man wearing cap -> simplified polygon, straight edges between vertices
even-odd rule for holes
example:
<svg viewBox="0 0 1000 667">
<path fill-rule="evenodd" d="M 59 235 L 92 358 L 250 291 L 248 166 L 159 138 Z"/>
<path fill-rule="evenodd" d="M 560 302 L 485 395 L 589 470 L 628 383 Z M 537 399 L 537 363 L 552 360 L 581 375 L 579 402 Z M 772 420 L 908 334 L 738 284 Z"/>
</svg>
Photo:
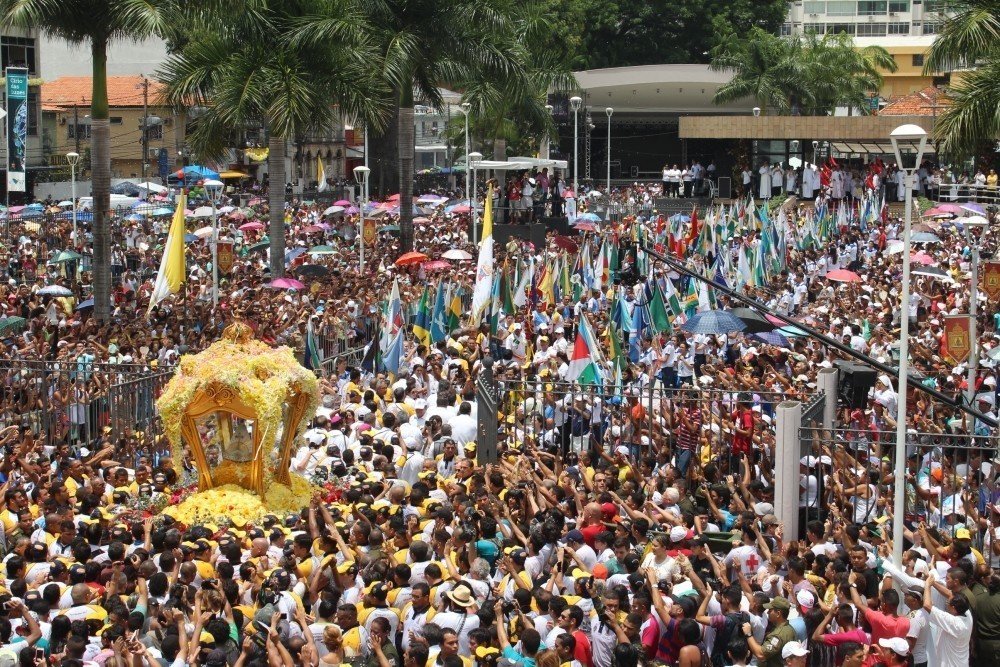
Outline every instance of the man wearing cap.
<svg viewBox="0 0 1000 667">
<path fill-rule="evenodd" d="M 753 636 L 751 623 L 743 623 L 742 630 L 751 651 L 761 667 L 780 667 L 784 664 L 782 652 L 786 644 L 794 642 L 796 637 L 794 628 L 787 622 L 791 607 L 787 599 L 778 596 L 765 605 L 770 631 L 765 637 L 763 643 L 758 643 Z"/>
<path fill-rule="evenodd" d="M 782 664 L 788 667 L 805 667 L 809 652 L 805 644 L 797 641 L 790 641 L 783 646 L 781 653 Z"/>
</svg>

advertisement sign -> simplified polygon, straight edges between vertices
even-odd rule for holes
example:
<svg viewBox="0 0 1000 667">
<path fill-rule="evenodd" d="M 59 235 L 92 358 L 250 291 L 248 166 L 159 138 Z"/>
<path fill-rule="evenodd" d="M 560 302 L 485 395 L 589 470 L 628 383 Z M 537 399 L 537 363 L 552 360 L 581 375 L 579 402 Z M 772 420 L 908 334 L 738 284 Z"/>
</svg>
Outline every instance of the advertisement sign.
<svg viewBox="0 0 1000 667">
<path fill-rule="evenodd" d="M 24 68 L 10 68 L 5 69 L 6 79 L 7 131 L 7 191 L 12 192 L 26 192 L 26 183 L 25 163 L 28 120 L 28 70 Z"/>
<path fill-rule="evenodd" d="M 158 154 L 158 172 L 161 179 L 162 179 L 165 183 L 170 173 L 169 154 L 166 148 L 161 147 Z"/>
<path fill-rule="evenodd" d="M 1000 261 L 988 261 L 983 263 L 982 278 L 982 290 L 988 296 L 990 301 L 995 303 L 1000 297 Z"/>
<path fill-rule="evenodd" d="M 944 355 L 949 362 L 956 365 L 966 362 L 971 352 L 971 317 L 967 315 L 952 315 L 944 317 L 944 324 L 945 346 Z"/>
<path fill-rule="evenodd" d="M 219 240 L 217 246 L 217 257 L 220 275 L 228 275 L 233 267 L 234 261 L 233 243 L 230 241 Z"/>
</svg>

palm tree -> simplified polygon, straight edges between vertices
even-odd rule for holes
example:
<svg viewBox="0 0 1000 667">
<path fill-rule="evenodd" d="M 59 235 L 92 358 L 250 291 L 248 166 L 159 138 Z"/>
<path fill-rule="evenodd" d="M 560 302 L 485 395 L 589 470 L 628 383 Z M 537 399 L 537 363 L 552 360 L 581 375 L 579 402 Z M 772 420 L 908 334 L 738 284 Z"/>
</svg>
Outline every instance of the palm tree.
<svg viewBox="0 0 1000 667">
<path fill-rule="evenodd" d="M 205 157 L 218 157 L 232 143 L 231 139 L 242 130 L 263 125 L 268 135 L 270 273 L 273 280 L 284 274 L 284 198 L 286 144 L 289 139 L 328 127 L 341 115 L 363 118 L 376 127 L 385 120 L 384 92 L 367 64 L 376 54 L 365 42 L 364 17 L 348 2 L 339 2 L 340 11 L 325 27 L 340 37 L 323 44 L 307 44 L 292 39 L 292 28 L 302 16 L 315 12 L 316 3 L 311 0 L 261 0 L 255 12 L 243 13 L 222 24 L 193 21 L 189 28 L 197 35 L 166 60 L 159 75 L 165 85 L 167 101 L 177 106 L 198 106 L 203 110 L 193 121 L 189 140 L 195 152 Z"/>
<path fill-rule="evenodd" d="M 791 110 L 792 103 L 796 90 L 803 97 L 805 76 L 804 71 L 805 60 L 802 56 L 800 41 L 785 39 L 755 27 L 750 32 L 746 39 L 730 39 L 713 49 L 710 67 L 713 71 L 733 71 L 733 79 L 719 87 L 713 99 L 714 104 L 724 104 L 744 99 L 752 99 L 765 114 L 770 109 L 780 114 Z"/>
<path fill-rule="evenodd" d="M 414 98 L 418 97 L 432 106 L 440 107 L 443 103 L 437 86 L 454 85 L 480 77 L 508 80 L 524 76 L 519 58 L 523 51 L 518 45 L 519 36 L 515 29 L 517 12 L 523 11 L 518 5 L 507 0 L 440 0 L 417 2 L 410 0 L 372 0 L 365 5 L 374 38 L 380 51 L 378 62 L 381 77 L 391 91 L 392 103 L 398 105 L 395 121 L 398 138 L 401 246 L 403 253 L 413 249 L 413 224 Z M 326 25 L 336 14 L 336 7 L 326 7 L 319 15 L 303 18 L 298 27 L 297 39 L 303 43 L 317 45 L 338 41 L 340 37 Z"/>
<path fill-rule="evenodd" d="M 820 37 L 810 32 L 803 40 L 803 49 L 805 80 L 811 102 L 806 107 L 809 115 L 823 115 L 831 113 L 838 105 L 859 110 L 864 114 L 871 113 L 870 99 L 879 92 L 883 83 L 883 71 L 896 72 L 897 65 L 892 55 L 879 46 L 856 48 L 851 37 L 847 33 L 829 34 Z"/>
<path fill-rule="evenodd" d="M 93 211 L 95 316 L 101 321 L 109 320 L 111 283 L 110 268 L 110 133 L 107 82 L 107 53 L 109 45 L 116 41 L 137 41 L 155 34 L 164 34 L 169 24 L 168 18 L 177 6 L 175 0 L 0 0 L 0 22 L 3 26 L 31 29 L 78 44 L 90 45 L 92 61 L 91 148 Z"/>
<path fill-rule="evenodd" d="M 972 69 L 952 78 L 952 83 L 947 92 L 948 106 L 938 118 L 935 130 L 942 153 L 955 158 L 963 158 L 979 152 L 986 144 L 991 144 L 1000 137 L 1000 86 L 996 85 L 1000 78 L 1000 5 L 994 0 L 954 0 L 948 7 L 952 12 L 935 40 L 925 61 L 925 75 L 968 67 Z"/>
</svg>

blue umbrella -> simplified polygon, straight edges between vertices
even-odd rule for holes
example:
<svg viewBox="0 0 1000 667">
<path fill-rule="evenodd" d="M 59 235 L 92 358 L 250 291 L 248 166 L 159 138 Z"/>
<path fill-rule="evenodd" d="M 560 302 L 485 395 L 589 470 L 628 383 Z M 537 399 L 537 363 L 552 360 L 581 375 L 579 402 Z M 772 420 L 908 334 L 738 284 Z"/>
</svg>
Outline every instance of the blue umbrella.
<svg viewBox="0 0 1000 667">
<path fill-rule="evenodd" d="M 577 221 L 600 222 L 603 220 L 599 216 L 591 212 L 587 212 L 577 217 Z"/>
<path fill-rule="evenodd" d="M 809 334 L 798 327 L 789 325 L 776 330 L 776 332 L 790 338 L 795 337 L 799 337 L 806 336 Z"/>
<path fill-rule="evenodd" d="M 33 210 L 41 211 L 45 209 L 42 204 L 37 202 L 26 205 L 22 211 Z"/>
<path fill-rule="evenodd" d="M 193 234 L 189 233 L 185 234 L 184 239 L 185 243 L 191 243 L 200 240 L 199 237 Z"/>
<path fill-rule="evenodd" d="M 95 307 L 94 306 L 94 298 L 90 298 L 82 302 L 78 305 L 76 309 L 77 311 Z"/>
<path fill-rule="evenodd" d="M 126 217 L 126 220 L 132 222 L 140 222 L 144 220 L 144 216 L 136 213 L 137 214 L 132 214 Z"/>
<path fill-rule="evenodd" d="M 287 264 L 302 254 L 306 252 L 306 248 L 299 246 L 285 253 L 285 261 Z"/>
<path fill-rule="evenodd" d="M 172 208 L 166 207 L 155 208 L 150 215 L 155 216 L 172 215 L 174 212 Z"/>
<path fill-rule="evenodd" d="M 918 232 L 913 234 L 912 234 L 910 239 L 911 243 L 933 243 L 940 242 L 940 238 L 934 234 L 927 232 Z"/>
<path fill-rule="evenodd" d="M 679 213 L 677 213 L 672 216 L 669 219 L 670 222 L 681 223 L 685 223 L 690 222 L 691 219 L 690 216 Z"/>
<path fill-rule="evenodd" d="M 89 211 L 82 211 L 78 210 L 76 214 L 76 218 L 78 222 L 93 222 L 93 213 Z M 65 220 L 73 220 L 73 211 L 65 211 L 56 216 L 60 219 Z"/>
<path fill-rule="evenodd" d="M 694 333 L 707 334 L 725 334 L 742 331 L 746 328 L 746 323 L 731 313 L 723 310 L 699 312 L 681 326 L 683 330 Z"/>
<path fill-rule="evenodd" d="M 183 173 L 186 178 L 194 177 L 198 179 L 218 179 L 220 176 L 218 172 L 204 166 L 198 165 L 190 165 L 183 168 Z"/>
<path fill-rule="evenodd" d="M 767 344 L 779 347 L 790 347 L 790 342 L 786 336 L 776 331 L 772 331 L 768 332 L 753 333 L 751 337 L 755 338 Z"/>
</svg>

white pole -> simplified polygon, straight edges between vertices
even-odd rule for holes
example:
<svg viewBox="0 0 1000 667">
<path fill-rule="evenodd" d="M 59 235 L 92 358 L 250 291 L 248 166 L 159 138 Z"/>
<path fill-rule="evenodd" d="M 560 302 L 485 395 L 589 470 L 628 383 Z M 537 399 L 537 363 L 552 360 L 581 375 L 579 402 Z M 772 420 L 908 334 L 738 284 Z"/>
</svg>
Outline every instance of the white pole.
<svg viewBox="0 0 1000 667">
<path fill-rule="evenodd" d="M 912 197 L 912 187 L 916 174 L 916 169 L 911 173 L 906 173 L 905 179 L 906 183 L 902 289 L 900 301 L 900 332 L 897 398 L 896 433 L 894 480 L 893 526 L 893 560 L 899 566 L 902 562 L 904 535 L 906 467 L 907 397 L 908 351 L 910 296 L 910 264 Z"/>
<path fill-rule="evenodd" d="M 470 209 L 470 214 L 474 207 L 473 200 L 473 196 L 470 188 L 471 168 L 471 161 L 469 157 L 470 152 L 469 131 L 469 109 L 465 107 L 461 107 L 464 109 L 465 121 L 464 130 L 466 166 L 465 183 L 467 198 Z M 475 219 L 473 215 L 472 241 L 475 243 L 476 234 Z"/>
<path fill-rule="evenodd" d="M 579 108 L 574 108 L 574 136 L 573 159 L 573 193 L 575 198 L 578 198 L 578 117 Z"/>
<path fill-rule="evenodd" d="M 798 539 L 798 504 L 800 487 L 799 460 L 802 455 L 799 446 L 799 430 L 802 425 L 801 420 L 802 404 L 796 401 L 783 401 L 777 406 L 775 435 L 776 439 L 774 468 L 775 482 L 774 509 L 778 520 L 785 526 L 784 539 L 793 542 Z"/>
<path fill-rule="evenodd" d="M 967 379 L 966 404 L 972 407 L 976 392 L 975 383 L 977 373 L 978 359 L 977 321 L 978 295 L 978 269 L 979 255 L 978 238 L 972 238 L 970 225 L 966 225 L 966 232 L 969 237 L 972 248 L 970 300 L 970 355 Z M 974 420 L 970 422 L 969 433 L 973 433 L 975 427 Z"/>
<path fill-rule="evenodd" d="M 359 229 L 358 239 L 359 241 L 359 273 L 364 275 L 364 235 L 365 213 L 365 208 L 367 203 L 368 193 L 368 174 L 366 173 L 362 183 L 363 191 L 363 200 L 360 208 Z M 366 160 L 367 158 L 367 149 L 366 151 Z"/>
<path fill-rule="evenodd" d="M 608 119 L 607 144 L 607 163 L 606 186 L 606 196 L 610 198 L 611 192 L 611 119 L 613 111 L 611 107 L 607 107 L 606 111 Z"/>
<path fill-rule="evenodd" d="M 75 161 L 71 163 L 71 193 L 73 202 L 72 205 L 72 245 L 74 249 L 78 246 L 77 229 L 77 200 L 76 193 L 75 170 L 76 163 Z"/>
<path fill-rule="evenodd" d="M 216 203 L 214 193 L 210 193 L 211 197 L 212 215 L 212 258 L 213 280 L 213 287 L 212 296 L 213 308 L 218 306 L 219 290 L 218 251 L 218 220 Z"/>
</svg>

